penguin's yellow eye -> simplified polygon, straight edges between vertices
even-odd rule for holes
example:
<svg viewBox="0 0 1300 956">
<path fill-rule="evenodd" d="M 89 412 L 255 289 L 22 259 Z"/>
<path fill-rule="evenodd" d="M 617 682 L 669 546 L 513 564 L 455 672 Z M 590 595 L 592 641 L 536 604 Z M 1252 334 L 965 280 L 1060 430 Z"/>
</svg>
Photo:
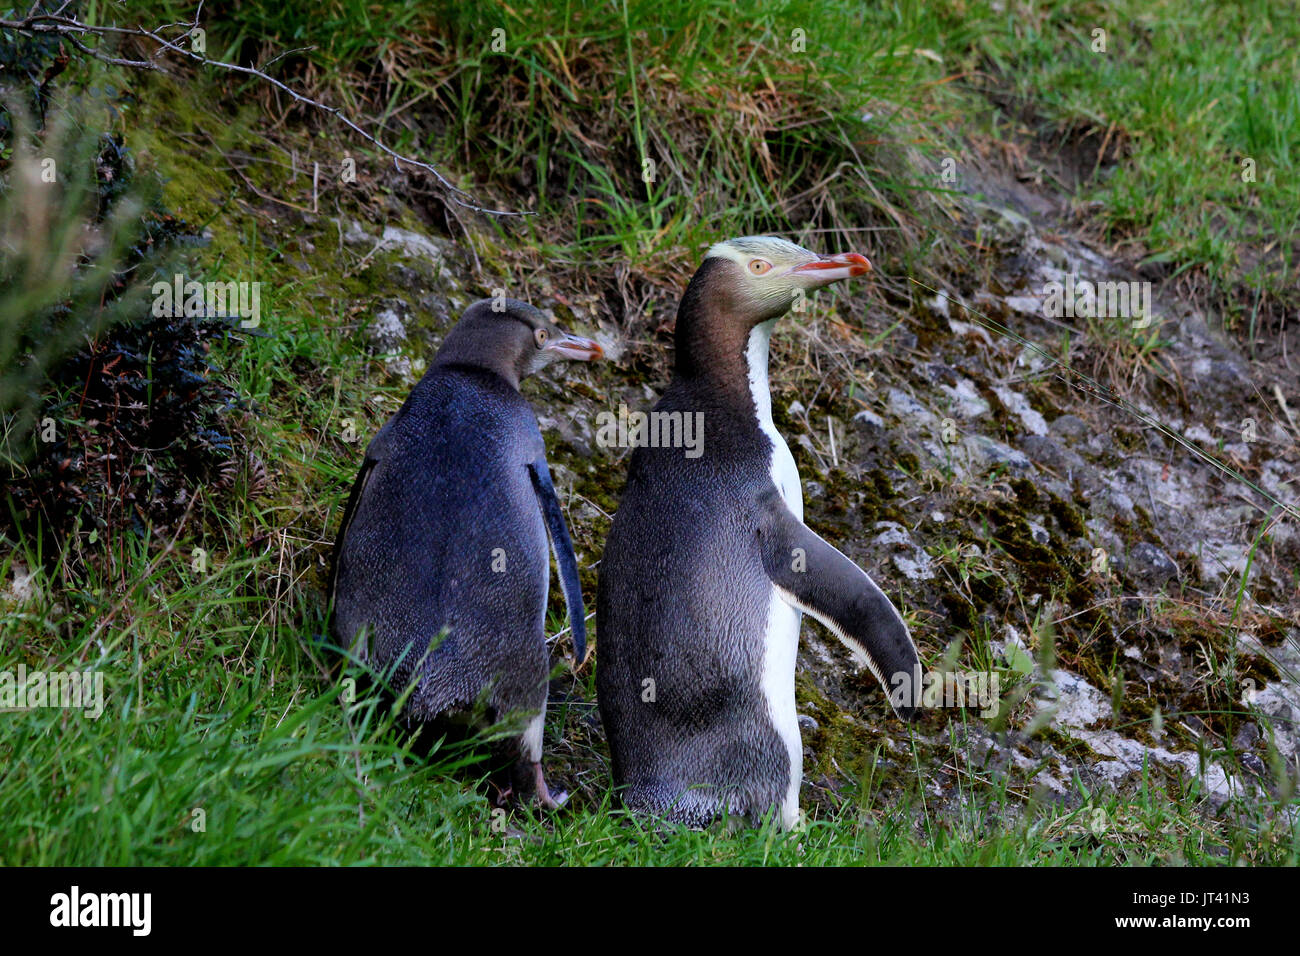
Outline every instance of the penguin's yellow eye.
<svg viewBox="0 0 1300 956">
<path fill-rule="evenodd" d="M 535 339 L 538 347 L 543 347 L 548 340 L 549 334 L 545 328 L 539 328 L 535 330 Z"/>
<path fill-rule="evenodd" d="M 749 262 L 749 269 L 751 273 L 757 276 L 764 275 L 772 269 L 772 264 L 766 260 L 760 259 L 755 259 Z"/>
</svg>

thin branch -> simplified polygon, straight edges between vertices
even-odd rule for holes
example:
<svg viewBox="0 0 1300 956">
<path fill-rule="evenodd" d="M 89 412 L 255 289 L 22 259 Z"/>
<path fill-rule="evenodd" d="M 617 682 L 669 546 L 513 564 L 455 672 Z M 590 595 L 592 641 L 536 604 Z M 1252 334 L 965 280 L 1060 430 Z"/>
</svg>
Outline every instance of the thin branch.
<svg viewBox="0 0 1300 956">
<path fill-rule="evenodd" d="M 0 28 L 31 36 L 52 35 L 65 39 L 78 51 L 110 65 L 134 69 L 164 72 L 155 59 L 139 60 L 111 56 L 82 42 L 89 35 L 102 40 L 108 37 L 140 37 L 157 45 L 157 54 L 167 51 L 177 54 L 195 63 L 255 78 L 273 87 L 298 103 L 332 116 L 357 135 L 391 158 L 399 172 L 403 163 L 422 169 L 431 174 L 455 204 L 480 213 L 499 216 L 526 216 L 534 213 L 495 209 L 477 205 L 470 194 L 448 181 L 434 165 L 398 153 L 346 116 L 339 108 L 326 105 L 301 93 L 257 67 L 248 67 L 213 59 L 183 47 L 162 35 L 162 31 L 172 28 L 184 28 L 184 35 L 197 28 L 202 7 L 199 3 L 193 23 L 170 24 L 152 29 L 141 26 L 130 27 L 87 25 L 61 14 L 68 4 L 64 3 L 55 13 L 32 13 L 20 20 L 0 19 Z M 289 50 L 270 60 L 268 67 L 282 57 L 302 50 Z"/>
</svg>

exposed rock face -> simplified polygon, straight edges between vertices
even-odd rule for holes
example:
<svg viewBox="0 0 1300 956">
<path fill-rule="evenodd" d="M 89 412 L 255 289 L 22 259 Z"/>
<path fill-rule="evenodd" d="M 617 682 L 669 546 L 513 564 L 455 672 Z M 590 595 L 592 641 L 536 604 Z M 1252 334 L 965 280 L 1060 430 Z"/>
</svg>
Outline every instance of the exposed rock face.
<svg viewBox="0 0 1300 956">
<path fill-rule="evenodd" d="M 1153 770 L 1157 779 L 1199 779 L 1213 801 L 1249 793 L 1276 781 L 1265 768 L 1270 750 L 1297 777 L 1296 727 L 1299 663 L 1281 655 L 1300 640 L 1300 598 L 1292 570 L 1300 564 L 1295 520 L 1204 458 L 1210 456 L 1247 475 L 1276 499 L 1297 506 L 1294 474 L 1300 453 L 1279 416 L 1261 416 L 1248 364 L 1181 304 L 1156 300 L 1150 315 L 1075 322 L 1080 331 L 1127 341 L 1131 326 L 1158 326 L 1164 375 L 1198 384 L 1173 395 L 1133 366 L 1124 370 L 1144 386 L 1121 394 L 1139 414 L 1096 399 L 1096 389 L 1063 389 L 1050 344 L 1063 320 L 1044 313 L 1044 287 L 1084 274 L 1095 282 L 1124 278 L 1123 268 L 1071 239 L 1047 246 L 1029 221 L 999 216 L 1022 272 L 998 277 L 1010 295 L 979 291 L 968 300 L 983 314 L 999 315 L 1027 344 L 985 333 L 954 296 L 928 301 L 926 311 L 945 332 L 902 385 L 883 377 L 871 407 L 854 416 L 858 474 L 881 468 L 899 503 L 865 546 L 848 546 L 913 607 L 946 610 L 938 621 L 924 615 L 936 647 L 959 637 L 970 646 L 970 627 L 1014 620 L 1021 627 L 996 647 L 1004 681 L 1022 673 L 1017 704 L 983 746 L 1014 776 L 1022 765 L 1023 734 L 1056 733 L 1053 743 L 1038 742 L 1030 783 L 1072 800 L 1071 775 L 1108 787 L 1136 786 Z M 1164 425 L 1201 449 L 1201 456 L 1151 423 Z M 1266 557 L 1255 544 L 1265 528 L 1274 550 Z M 1273 633 L 1273 647 L 1251 638 L 1260 629 Z M 909 558 L 917 547 L 931 554 L 928 564 Z M 806 663 L 820 687 L 820 662 Z M 1052 658 L 1071 660 L 1071 668 L 1050 667 Z"/>
</svg>

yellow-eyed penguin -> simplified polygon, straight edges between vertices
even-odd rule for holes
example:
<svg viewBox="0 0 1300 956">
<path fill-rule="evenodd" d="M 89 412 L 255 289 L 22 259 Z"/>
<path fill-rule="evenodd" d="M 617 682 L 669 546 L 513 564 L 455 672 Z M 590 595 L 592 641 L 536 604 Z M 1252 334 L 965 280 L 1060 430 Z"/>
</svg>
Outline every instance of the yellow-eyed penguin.
<svg viewBox="0 0 1300 956">
<path fill-rule="evenodd" d="M 409 719 L 427 721 L 486 705 L 490 721 L 518 720 L 522 728 L 514 780 L 546 806 L 555 806 L 540 764 L 549 667 L 544 631 L 549 581 L 548 532 L 569 614 L 576 665 L 586 656 L 584 613 L 575 554 L 552 482 L 535 413 L 519 391 L 520 381 L 557 358 L 591 360 L 603 354 L 596 342 L 564 333 L 537 309 L 519 300 L 499 299 L 474 302 L 446 338 L 427 371 L 401 408 L 372 439 L 346 507 L 334 551 L 332 636 L 341 648 L 353 648 L 376 669 L 390 674 L 390 686 L 398 693 L 415 684 L 405 709 Z"/>
<path fill-rule="evenodd" d="M 795 704 L 795 666 L 802 611 L 822 622 L 889 691 L 920 676 L 917 650 L 899 613 L 867 574 L 803 523 L 802 492 L 793 456 L 772 422 L 768 378 L 768 346 L 774 324 L 805 292 L 870 271 L 869 261 L 855 252 L 825 257 L 775 237 L 743 237 L 713 245 L 685 291 L 676 318 L 674 376 L 654 412 L 703 414 L 703 450 L 638 446 L 631 458 L 628 479 L 598 568 L 596 689 L 612 756 L 614 781 L 624 806 L 682 823 L 704 826 L 724 811 L 755 820 L 774 809 L 787 829 L 797 820 L 803 753 Z"/>
</svg>

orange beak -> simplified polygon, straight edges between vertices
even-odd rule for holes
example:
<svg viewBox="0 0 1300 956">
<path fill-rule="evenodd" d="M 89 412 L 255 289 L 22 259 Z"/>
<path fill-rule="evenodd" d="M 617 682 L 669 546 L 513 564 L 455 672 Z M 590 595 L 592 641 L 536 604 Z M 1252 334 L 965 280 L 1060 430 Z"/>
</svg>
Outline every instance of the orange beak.
<svg viewBox="0 0 1300 956">
<path fill-rule="evenodd" d="M 850 252 L 827 257 L 794 268 L 791 272 L 810 276 L 820 283 L 827 283 L 863 275 L 872 270 L 871 262 L 861 254 Z"/>
<path fill-rule="evenodd" d="M 566 333 L 549 341 L 543 348 L 555 352 L 565 359 L 584 361 L 590 361 L 603 358 L 603 349 L 598 343 L 591 339 Z"/>
</svg>

